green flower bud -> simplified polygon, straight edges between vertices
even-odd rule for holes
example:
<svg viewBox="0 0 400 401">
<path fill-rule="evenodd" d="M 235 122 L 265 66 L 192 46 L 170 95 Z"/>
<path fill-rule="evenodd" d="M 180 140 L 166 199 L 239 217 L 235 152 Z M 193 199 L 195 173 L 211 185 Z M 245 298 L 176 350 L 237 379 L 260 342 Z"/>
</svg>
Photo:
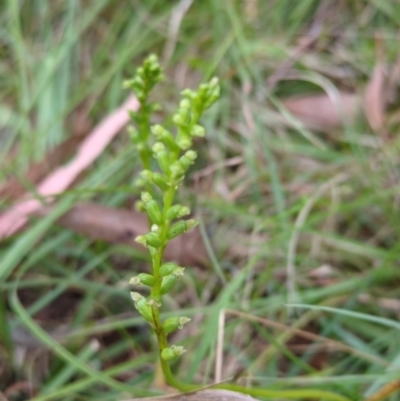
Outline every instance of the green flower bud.
<svg viewBox="0 0 400 401">
<path fill-rule="evenodd" d="M 150 182 L 154 179 L 153 178 L 154 173 L 149 170 L 143 170 L 140 174 L 141 177 L 147 181 Z"/>
<path fill-rule="evenodd" d="M 156 136 L 159 141 L 163 141 L 163 142 L 168 148 L 169 149 L 175 151 L 179 149 L 175 142 L 175 140 L 173 136 L 170 132 L 160 125 L 155 125 L 151 127 L 151 132 Z"/>
<path fill-rule="evenodd" d="M 142 192 L 141 194 L 141 198 L 144 203 L 146 204 L 152 200 L 153 199 L 150 193 L 146 192 Z"/>
<path fill-rule="evenodd" d="M 153 152 L 156 154 L 160 152 L 165 151 L 165 147 L 163 143 L 161 142 L 155 142 L 153 146 L 152 147 Z"/>
<path fill-rule="evenodd" d="M 167 276 L 165 276 L 162 278 L 161 289 L 161 295 L 164 295 L 170 291 L 177 280 L 177 276 L 171 274 Z"/>
<path fill-rule="evenodd" d="M 132 82 L 134 88 L 137 90 L 139 89 L 139 90 L 144 88 L 144 82 L 143 78 L 139 75 L 135 77 Z"/>
<path fill-rule="evenodd" d="M 176 143 L 180 149 L 184 150 L 188 149 L 192 146 L 192 142 L 191 138 L 187 135 L 181 135 L 177 137 L 176 142 Z"/>
<path fill-rule="evenodd" d="M 197 154 L 195 151 L 189 150 L 184 155 L 180 157 L 178 162 L 180 163 L 184 171 L 186 172 L 188 169 L 194 162 L 197 156 Z"/>
<path fill-rule="evenodd" d="M 188 169 L 193 163 L 193 161 L 188 158 L 184 155 L 179 158 L 179 162 L 181 165 L 183 170 L 186 172 Z"/>
<path fill-rule="evenodd" d="M 186 110 L 190 110 L 190 101 L 187 99 L 182 99 L 179 104 L 179 108 L 182 109 Z"/>
<path fill-rule="evenodd" d="M 204 137 L 205 135 L 205 130 L 203 126 L 199 125 L 194 125 L 191 130 L 191 132 L 190 132 L 192 136 L 200 137 Z"/>
<path fill-rule="evenodd" d="M 181 208 L 181 205 L 177 204 L 172 206 L 167 210 L 166 215 L 166 219 L 169 221 L 171 221 L 178 217 L 179 212 Z"/>
<path fill-rule="evenodd" d="M 186 88 L 188 89 L 184 89 L 181 93 L 181 95 L 190 99 L 195 95 L 195 92 L 193 90 Z"/>
<path fill-rule="evenodd" d="M 169 231 L 168 232 L 168 239 L 172 239 L 189 230 L 194 227 L 198 224 L 195 220 L 191 219 L 187 220 L 183 220 L 179 221 L 170 227 Z"/>
<path fill-rule="evenodd" d="M 170 166 L 170 170 L 172 178 L 175 179 L 179 179 L 183 177 L 185 172 L 185 171 L 181 164 L 177 161 Z"/>
<path fill-rule="evenodd" d="M 166 214 L 166 219 L 169 221 L 171 221 L 177 218 L 180 218 L 190 214 L 190 210 L 188 207 L 177 204 L 178 205 L 174 205 L 169 209 L 168 210 Z"/>
<path fill-rule="evenodd" d="M 165 130 L 166 131 L 164 127 L 162 125 L 158 124 L 157 124 L 150 127 L 150 131 L 160 140 L 163 134 Z"/>
<path fill-rule="evenodd" d="M 148 201 L 145 205 L 146 210 L 151 222 L 157 224 L 157 225 L 161 225 L 163 220 L 162 213 L 157 201 L 153 200 Z"/>
<path fill-rule="evenodd" d="M 158 57 L 154 54 L 150 54 L 145 61 L 145 64 L 150 65 L 150 68 L 153 69 L 158 69 L 159 67 L 158 61 Z"/>
<path fill-rule="evenodd" d="M 172 273 L 176 267 L 178 267 L 177 263 L 169 262 L 164 264 L 160 267 L 159 272 L 162 277 L 166 276 Z"/>
<path fill-rule="evenodd" d="M 158 235 L 158 234 L 151 232 L 147 234 L 146 234 L 145 238 L 146 236 L 147 245 L 155 248 L 159 248 L 162 244 L 162 242 Z"/>
<path fill-rule="evenodd" d="M 163 323 L 162 328 L 165 334 L 169 334 L 178 329 L 182 329 L 184 325 L 190 321 L 192 319 L 190 319 L 186 317 L 171 317 L 173 318 L 169 318 Z"/>
<path fill-rule="evenodd" d="M 164 348 L 161 352 L 161 356 L 164 360 L 169 361 L 176 359 L 178 356 L 182 355 L 182 354 L 187 351 L 181 346 L 177 346 L 173 345 L 172 346 L 168 348 Z"/>
<path fill-rule="evenodd" d="M 185 232 L 187 228 L 186 221 L 182 220 L 177 222 L 169 228 L 168 234 L 168 238 L 171 239 L 175 238 L 176 237 Z"/>
<path fill-rule="evenodd" d="M 155 248 L 159 248 L 160 247 L 162 243 L 157 233 L 151 232 L 144 235 L 136 236 L 135 241 L 138 243 L 145 246 L 150 246 Z"/>
<path fill-rule="evenodd" d="M 168 232 L 168 238 L 171 239 L 172 239 L 184 233 L 188 230 L 186 221 L 182 220 L 175 223 L 175 224 L 171 226 Z"/>
<path fill-rule="evenodd" d="M 177 356 L 171 348 L 164 348 L 161 352 L 161 356 L 163 360 L 167 361 L 171 361 L 177 358 Z"/>
<path fill-rule="evenodd" d="M 169 189 L 169 185 L 164 177 L 159 173 L 153 173 L 153 181 L 155 185 L 156 185 L 164 192 Z"/>
<path fill-rule="evenodd" d="M 155 154 L 155 156 L 159 165 L 160 169 L 167 175 L 169 174 L 170 170 L 170 164 L 171 164 L 168 152 L 164 150 Z"/>
<path fill-rule="evenodd" d="M 145 319 L 146 320 L 152 323 L 153 321 L 153 316 L 151 308 L 147 305 L 147 302 L 145 298 L 140 294 L 136 292 L 131 292 L 131 296 L 134 302 L 135 307 L 139 312 Z"/>
<path fill-rule="evenodd" d="M 155 283 L 155 279 L 153 275 L 145 273 L 140 273 L 137 277 L 138 277 L 141 283 L 147 286 L 152 287 L 153 287 Z"/>
<path fill-rule="evenodd" d="M 135 202 L 135 208 L 137 211 L 144 212 L 146 211 L 145 205 L 143 201 L 140 200 Z"/>
<path fill-rule="evenodd" d="M 162 328 L 165 334 L 168 334 L 173 332 L 177 330 L 179 325 L 179 318 L 177 317 L 173 317 L 168 319 L 162 324 Z"/>
<path fill-rule="evenodd" d="M 197 152 L 196 152 L 192 150 L 188 150 L 187 153 L 186 151 L 184 156 L 185 156 L 193 162 L 196 160 L 197 156 Z"/>
<path fill-rule="evenodd" d="M 208 83 L 201 83 L 198 88 L 198 92 L 201 92 L 199 93 L 204 94 L 204 92 L 206 92 L 209 86 L 208 87 Z"/>
<path fill-rule="evenodd" d="M 170 162 L 168 153 L 165 148 L 164 144 L 161 142 L 157 142 L 153 145 L 152 149 L 154 153 L 155 158 L 156 158 L 161 169 L 164 173 L 168 174 L 169 172 L 169 168 Z"/>
<path fill-rule="evenodd" d="M 133 80 L 133 87 L 139 96 L 145 96 L 144 92 L 144 88 L 145 84 L 144 79 L 140 76 L 136 76 Z"/>
<path fill-rule="evenodd" d="M 185 120 L 184 116 L 183 116 L 179 113 L 175 113 L 172 118 L 172 120 L 178 127 L 180 126 L 184 126 L 185 124 Z"/>
<path fill-rule="evenodd" d="M 181 107 L 179 108 L 177 113 L 181 115 L 181 116 L 184 120 L 185 124 L 188 124 L 190 120 L 190 104 L 188 100 L 187 99 L 183 99 L 184 105 L 188 105 L 188 107 Z"/>
</svg>

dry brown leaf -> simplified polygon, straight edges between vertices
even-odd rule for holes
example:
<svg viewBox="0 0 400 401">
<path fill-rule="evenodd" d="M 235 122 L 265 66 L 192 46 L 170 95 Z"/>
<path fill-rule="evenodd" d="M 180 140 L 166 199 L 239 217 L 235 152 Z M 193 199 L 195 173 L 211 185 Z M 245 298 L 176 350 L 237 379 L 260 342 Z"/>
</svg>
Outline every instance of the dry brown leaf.
<svg viewBox="0 0 400 401">
<path fill-rule="evenodd" d="M 152 397 L 148 398 L 124 400 L 125 401 L 137 401 L 141 400 L 156 401 L 165 401 L 163 400 L 172 401 L 251 401 L 257 400 L 252 397 L 248 395 L 230 391 L 226 390 L 216 390 L 208 389 L 193 393 L 183 394 L 179 394 L 156 397 Z"/>
<path fill-rule="evenodd" d="M 67 165 L 60 167 L 42 181 L 37 189 L 38 194 L 50 201 L 52 196 L 63 192 L 73 183 L 80 173 L 90 166 L 93 162 L 103 151 L 113 138 L 129 120 L 128 110 L 137 110 L 139 106 L 137 99 L 131 95 L 122 106 L 104 119 L 88 136 L 81 144 L 76 155 Z M 0 239 L 6 238 L 14 233 L 26 223 L 29 215 L 41 209 L 43 204 L 38 200 L 33 198 L 28 193 L 25 198 L 9 210 L 0 216 Z"/>
<path fill-rule="evenodd" d="M 375 67 L 373 74 L 365 90 L 364 103 L 365 115 L 372 129 L 376 132 L 380 134 L 384 133 L 384 127 L 386 103 L 385 98 L 385 68 L 382 62 L 378 62 Z"/>
<path fill-rule="evenodd" d="M 359 96 L 352 93 L 340 92 L 336 103 L 327 94 L 315 95 L 311 95 L 300 97 L 287 98 L 282 102 L 285 107 L 308 128 L 318 130 L 324 132 L 328 132 L 343 125 L 343 122 L 350 123 L 355 121 L 361 110 L 361 100 Z"/>
<path fill-rule="evenodd" d="M 138 236 L 146 233 L 149 231 L 147 218 L 144 214 L 133 210 L 111 208 L 92 203 L 76 205 L 62 217 L 58 221 L 59 224 L 88 237 L 114 243 L 122 243 L 142 249 L 140 245 L 133 240 Z M 208 255 L 199 231 L 195 229 L 187 233 L 172 240 L 167 247 L 165 251 L 165 259 L 176 262 L 185 266 L 204 265 L 208 262 Z M 38 213 L 44 215 L 50 212 L 51 208 L 45 208 Z"/>
</svg>

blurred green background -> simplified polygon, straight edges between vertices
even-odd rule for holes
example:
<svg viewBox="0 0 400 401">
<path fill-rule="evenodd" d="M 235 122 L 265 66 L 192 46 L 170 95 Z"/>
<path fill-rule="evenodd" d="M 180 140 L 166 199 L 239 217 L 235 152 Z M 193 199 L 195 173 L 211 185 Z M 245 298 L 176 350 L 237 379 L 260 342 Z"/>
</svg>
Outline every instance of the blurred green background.
<svg viewBox="0 0 400 401">
<path fill-rule="evenodd" d="M 193 321 L 172 339 L 189 350 L 174 368 L 179 379 L 207 384 L 214 380 L 219 315 L 225 311 L 222 379 L 241 376 L 249 385 L 282 388 L 308 386 L 340 392 L 357 401 L 400 375 L 400 316 L 399 119 L 398 104 L 400 3 L 396 0 L 191 0 L 171 1 L 148 0 L 5 0 L 0 3 L 0 208 L 4 214 L 24 191 L 40 197 L 34 188 L 43 176 L 65 162 L 77 151 L 79 142 L 129 95 L 121 86 L 150 52 L 158 55 L 168 79 L 157 87 L 153 97 L 164 106 L 153 121 L 160 122 L 175 110 L 181 90 L 218 75 L 222 88 L 222 97 L 203 119 L 208 137 L 196 144 L 200 155 L 180 197 L 199 217 L 208 246 L 209 267 L 193 266 L 165 304 L 165 316 L 181 308 Z M 153 394 L 157 377 L 155 340 L 132 306 L 125 282 L 146 264 L 145 256 L 128 245 L 95 240 L 54 223 L 55 215 L 33 218 L 24 229 L 0 243 L 0 400 L 113 400 Z M 57 198 L 55 212 L 60 214 L 78 203 L 89 202 L 116 208 L 131 209 L 140 191 L 133 185 L 140 168 L 135 150 L 124 130 L 69 190 Z M 310 338 L 289 330 L 294 327 L 335 341 Z M 68 140 L 71 147 L 52 159 L 48 156 Z M 289 307 L 288 303 L 304 304 L 301 308 Z"/>
</svg>

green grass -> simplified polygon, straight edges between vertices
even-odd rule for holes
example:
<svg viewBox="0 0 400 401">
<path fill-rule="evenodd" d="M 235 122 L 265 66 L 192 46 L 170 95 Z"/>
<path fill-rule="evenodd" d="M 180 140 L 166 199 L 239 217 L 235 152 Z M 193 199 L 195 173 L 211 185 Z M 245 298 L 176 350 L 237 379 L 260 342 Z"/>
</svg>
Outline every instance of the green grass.
<svg viewBox="0 0 400 401">
<path fill-rule="evenodd" d="M 197 143 L 200 157 L 193 170 L 214 165 L 216 170 L 201 180 L 201 191 L 196 192 L 190 179 L 181 195 L 201 217 L 203 235 L 207 237 L 212 262 L 209 271 L 194 267 L 166 304 L 164 316 L 181 307 L 192 320 L 178 340 L 189 350 L 173 369 L 180 380 L 205 384 L 213 382 L 219 316 L 222 309 L 231 309 L 311 331 L 349 346 L 358 352 L 331 350 L 286 336 L 286 332 L 235 316 L 226 316 L 223 379 L 245 376 L 254 387 L 293 388 L 309 387 L 337 392 L 357 401 L 399 376 L 399 311 L 385 306 L 385 299 L 400 299 L 400 249 L 398 125 L 390 126 L 391 139 L 380 146 L 366 146 L 377 139 L 362 116 L 357 123 L 326 135 L 306 129 L 283 108 L 283 97 L 343 88 L 362 92 L 376 62 L 375 32 L 383 37 L 388 66 L 397 60 L 400 11 L 396 0 L 377 1 L 359 0 L 340 2 L 324 21 L 317 43 L 293 63 L 300 79 L 279 82 L 272 92 L 266 87 L 267 78 L 291 56 L 300 36 L 306 33 L 320 11 L 322 1 L 195 0 L 183 18 L 170 58 L 162 60 L 169 38 L 169 25 L 177 3 L 157 0 L 120 2 L 110 0 L 26 1 L 9 0 L 0 4 L 0 186 L 10 176 L 18 177 L 28 191 L 35 187 L 26 178 L 28 167 L 78 131 L 75 122 L 83 112 L 92 127 L 123 102 L 127 95 L 121 85 L 149 53 L 159 54 L 169 81 L 160 85 L 155 96 L 169 113 L 174 109 L 179 91 L 217 74 L 222 83 L 222 97 L 203 120 L 209 136 Z M 153 385 L 156 344 L 132 306 L 129 295 L 121 284 L 143 268 L 143 258 L 126 246 L 94 241 L 56 225 L 54 221 L 75 203 L 91 201 L 114 207 L 131 207 L 138 192 L 132 185 L 140 166 L 127 134 L 121 134 L 71 190 L 59 197 L 54 212 L 46 218 L 33 219 L 27 229 L 0 243 L 0 395 L 6 394 L 14 383 L 32 381 L 35 395 L 21 393 L 18 399 L 55 400 L 123 399 L 159 393 Z M 331 265 L 333 273 L 329 279 L 313 279 L 308 273 L 323 265 Z M 31 349 L 16 339 L 22 331 L 36 345 Z M 225 160 L 239 155 L 243 160 L 235 167 L 223 166 Z M 11 199 L 0 200 L 1 211 L 8 209 Z M 288 261 L 294 262 L 288 278 Z M 293 284 L 288 294 L 287 280 Z M 16 358 L 25 350 L 22 361 Z"/>
</svg>

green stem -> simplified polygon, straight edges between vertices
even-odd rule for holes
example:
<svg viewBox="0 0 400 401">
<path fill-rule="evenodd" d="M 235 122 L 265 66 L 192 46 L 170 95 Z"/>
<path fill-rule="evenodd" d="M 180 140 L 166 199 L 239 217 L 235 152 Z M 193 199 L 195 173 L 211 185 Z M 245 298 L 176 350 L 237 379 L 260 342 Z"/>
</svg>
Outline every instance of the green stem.
<svg viewBox="0 0 400 401">
<path fill-rule="evenodd" d="M 229 390 L 247 394 L 251 396 L 261 397 L 276 398 L 299 399 L 316 399 L 330 401 L 349 401 L 351 400 L 347 397 L 334 393 L 328 391 L 312 389 L 304 389 L 282 390 L 277 390 L 258 388 L 249 388 L 242 386 L 234 384 L 227 383 L 227 384 L 216 385 L 215 388 Z"/>
<path fill-rule="evenodd" d="M 151 152 L 148 147 L 148 139 L 150 131 L 150 120 L 148 110 L 149 106 L 147 100 L 142 103 L 140 108 L 141 116 L 141 120 L 139 126 L 139 130 L 141 137 L 142 143 L 144 148 L 140 152 L 139 151 L 143 167 L 148 170 L 151 168 Z"/>
<path fill-rule="evenodd" d="M 344 396 L 334 393 L 328 391 L 311 389 L 278 390 L 259 388 L 250 388 L 234 384 L 235 383 L 221 383 L 210 387 L 214 389 L 221 389 L 233 391 L 257 397 L 297 399 L 319 399 L 329 401 L 351 401 L 350 399 Z M 168 384 L 182 392 L 184 392 L 200 390 L 203 386 L 188 384 L 181 382 L 174 377 L 167 361 L 161 361 L 163 372 Z"/>
<path fill-rule="evenodd" d="M 257 397 L 279 398 L 296 399 L 307 399 L 312 398 L 330 401 L 350 401 L 350 399 L 344 396 L 327 391 L 321 390 L 309 389 L 278 390 L 259 388 L 250 388 L 234 384 L 235 383 L 221 383 L 210 387 L 217 389 L 221 389 L 233 391 Z M 174 377 L 170 369 L 170 367 L 167 361 L 161 360 L 161 364 L 164 375 L 168 384 L 182 392 L 195 391 L 205 387 L 198 385 L 189 384 L 181 382 Z"/>
<path fill-rule="evenodd" d="M 164 251 L 168 241 L 169 222 L 166 218 L 166 214 L 172 205 L 175 196 L 176 190 L 175 188 L 171 186 L 168 191 L 165 192 L 163 206 L 163 223 L 161 228 L 160 237 L 162 245 L 154 255 L 152 258 L 153 275 L 155 279 L 155 284 L 152 289 L 151 294 L 153 298 L 157 300 L 161 299 L 161 286 L 162 278 L 160 275 L 159 270 L 162 264 Z M 167 335 L 163 332 L 158 308 L 153 308 L 153 315 L 154 325 L 159 347 L 159 356 L 162 366 L 164 361 L 161 357 L 161 353 L 163 349 L 168 347 Z"/>
</svg>

